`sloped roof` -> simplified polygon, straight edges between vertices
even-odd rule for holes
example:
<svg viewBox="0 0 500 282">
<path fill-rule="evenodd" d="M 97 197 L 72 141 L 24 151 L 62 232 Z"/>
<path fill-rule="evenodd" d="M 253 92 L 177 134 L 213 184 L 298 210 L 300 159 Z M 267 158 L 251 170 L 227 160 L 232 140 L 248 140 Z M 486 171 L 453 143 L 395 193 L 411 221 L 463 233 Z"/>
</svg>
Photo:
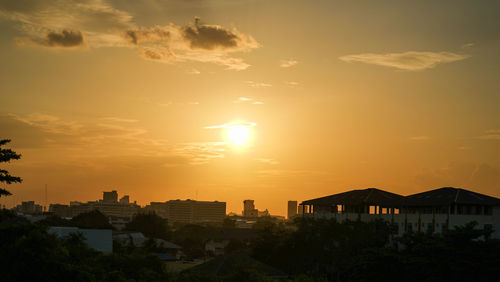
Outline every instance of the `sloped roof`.
<svg viewBox="0 0 500 282">
<path fill-rule="evenodd" d="M 236 269 L 243 267 L 246 269 L 253 269 L 266 276 L 271 277 L 287 277 L 287 275 L 281 271 L 254 259 L 247 255 L 243 254 L 231 254 L 229 255 L 219 256 L 204 263 L 193 267 L 186 271 L 191 273 L 195 273 L 209 277 L 212 276 L 219 277 L 223 277 L 235 272 Z"/>
<path fill-rule="evenodd" d="M 407 206 L 439 206 L 453 204 L 487 205 L 500 206 L 500 199 L 482 194 L 459 188 L 447 187 L 436 189 L 428 191 L 407 196 Z"/>
<path fill-rule="evenodd" d="M 353 190 L 341 193 L 315 199 L 304 201 L 300 204 L 311 205 L 328 205 L 347 204 L 351 205 L 370 204 L 375 204 L 391 206 L 392 205 L 402 205 L 405 201 L 405 197 L 394 193 L 389 192 L 374 188 L 366 188 L 368 189 L 357 190 Z"/>
</svg>

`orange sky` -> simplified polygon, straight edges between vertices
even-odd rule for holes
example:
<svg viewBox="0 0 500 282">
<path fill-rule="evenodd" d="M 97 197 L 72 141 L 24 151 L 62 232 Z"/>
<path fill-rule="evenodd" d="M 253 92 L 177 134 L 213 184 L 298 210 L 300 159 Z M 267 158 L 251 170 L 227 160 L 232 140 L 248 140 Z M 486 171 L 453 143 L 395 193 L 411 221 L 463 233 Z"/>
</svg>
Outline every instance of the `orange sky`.
<svg viewBox="0 0 500 282">
<path fill-rule="evenodd" d="M 180 199 L 218 200 L 228 202 L 228 211 L 241 212 L 243 199 L 254 199 L 258 209 L 269 209 L 272 214 L 285 215 L 287 200 L 304 200 L 357 188 L 375 187 L 404 195 L 444 186 L 456 186 L 500 197 L 500 87 L 498 81 L 500 74 L 500 4 L 494 1 L 381 1 L 375 1 L 225 0 L 190 1 L 172 0 L 106 1 L 102 0 L 14 1 L 0 0 L 0 138 L 12 138 L 11 147 L 24 156 L 5 167 L 25 181 L 8 187 L 14 196 L 0 199 L 0 203 L 9 206 L 22 200 L 44 201 L 44 184 L 48 185 L 49 203 L 67 203 L 73 200 L 87 201 L 101 198 L 102 191 L 114 189 L 143 205 L 153 201 Z M 249 141 L 236 146 L 227 136 L 227 128 L 238 124 L 249 130 Z"/>
</svg>

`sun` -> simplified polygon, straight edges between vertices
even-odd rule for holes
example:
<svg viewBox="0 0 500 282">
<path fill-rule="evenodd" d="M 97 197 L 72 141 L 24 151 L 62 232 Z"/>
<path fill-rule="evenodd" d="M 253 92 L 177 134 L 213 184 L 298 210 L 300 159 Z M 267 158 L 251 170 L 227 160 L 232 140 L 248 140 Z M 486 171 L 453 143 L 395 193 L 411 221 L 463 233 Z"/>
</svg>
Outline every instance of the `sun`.
<svg viewBox="0 0 500 282">
<path fill-rule="evenodd" d="M 233 145 L 237 147 L 242 147 L 248 144 L 250 140 L 251 134 L 251 128 L 247 126 L 241 125 L 232 125 L 227 127 L 227 131 L 226 132 L 228 141 Z"/>
</svg>

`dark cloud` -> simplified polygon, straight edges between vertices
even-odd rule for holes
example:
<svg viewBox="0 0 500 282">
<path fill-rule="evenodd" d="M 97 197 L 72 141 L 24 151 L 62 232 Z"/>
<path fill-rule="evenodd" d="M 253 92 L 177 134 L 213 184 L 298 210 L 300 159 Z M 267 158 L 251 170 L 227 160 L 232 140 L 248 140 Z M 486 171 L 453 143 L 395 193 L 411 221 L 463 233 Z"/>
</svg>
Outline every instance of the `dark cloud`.
<svg viewBox="0 0 500 282">
<path fill-rule="evenodd" d="M 79 31 L 64 30 L 60 32 L 49 32 L 46 37 L 46 44 L 51 47 L 76 47 L 84 45 L 84 38 L 83 34 Z"/>
<path fill-rule="evenodd" d="M 127 30 L 125 34 L 125 39 L 130 43 L 136 45 L 140 43 L 147 42 L 167 42 L 170 38 L 171 34 L 167 27 L 156 26 L 150 29 L 144 28 L 137 29 L 131 30 Z"/>
<path fill-rule="evenodd" d="M 85 38 L 83 34 L 79 31 L 65 30 L 59 31 L 61 32 L 51 31 L 47 32 L 46 34 L 40 37 L 30 37 L 16 38 L 16 44 L 23 46 L 39 46 L 51 48 L 73 48 L 82 47 L 86 46 Z"/>
<path fill-rule="evenodd" d="M 215 49 L 227 49 L 234 48 L 238 47 L 241 40 L 239 35 L 229 30 L 219 26 L 215 25 L 208 25 L 200 24 L 198 18 L 196 18 L 194 24 L 188 26 L 183 29 L 183 33 L 185 38 L 189 43 L 191 48 L 196 49 L 214 50 Z"/>
</svg>

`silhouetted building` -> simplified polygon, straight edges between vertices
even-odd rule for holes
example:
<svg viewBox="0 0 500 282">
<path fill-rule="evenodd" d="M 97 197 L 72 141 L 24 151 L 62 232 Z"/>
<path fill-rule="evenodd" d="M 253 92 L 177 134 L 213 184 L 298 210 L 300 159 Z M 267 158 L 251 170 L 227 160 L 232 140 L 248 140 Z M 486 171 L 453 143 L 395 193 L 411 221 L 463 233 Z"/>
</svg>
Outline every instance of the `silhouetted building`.
<svg viewBox="0 0 500 282">
<path fill-rule="evenodd" d="M 83 237 L 83 241 L 88 247 L 101 252 L 108 253 L 112 253 L 113 249 L 112 229 L 83 229 L 75 227 L 50 227 L 47 232 L 54 234 L 60 238 L 67 238 L 70 234 L 74 233 L 75 234 L 80 233 Z"/>
<path fill-rule="evenodd" d="M 244 208 L 243 206 L 242 217 L 253 218 L 265 216 L 270 216 L 270 214 L 268 210 L 260 211 L 254 207 L 254 200 L 244 200 L 243 202 Z"/>
<path fill-rule="evenodd" d="M 31 214 L 42 213 L 42 206 L 37 204 L 36 205 L 34 201 L 24 201 L 20 204 L 22 205 L 18 205 L 12 210 L 14 210 L 20 213 L 27 214 Z"/>
<path fill-rule="evenodd" d="M 129 204 L 129 197 L 130 196 L 126 195 L 122 197 L 119 202 L 121 203 L 119 204 Z"/>
<path fill-rule="evenodd" d="M 288 201 L 288 207 L 287 211 L 288 219 L 291 219 L 297 215 L 297 201 Z"/>
<path fill-rule="evenodd" d="M 69 205 L 57 204 L 50 204 L 49 208 L 49 212 L 54 214 L 60 217 L 67 218 L 72 217 L 72 214 L 71 209 Z"/>
<path fill-rule="evenodd" d="M 114 190 L 110 192 L 103 192 L 103 202 L 110 203 L 114 203 L 118 202 L 118 195 L 117 191 Z"/>
<path fill-rule="evenodd" d="M 105 215 L 109 217 L 122 218 L 130 218 L 141 210 L 141 207 L 135 203 L 129 203 L 129 197 L 125 196 L 118 203 L 118 194 L 116 190 L 111 192 L 103 192 L 103 199 L 98 201 L 90 201 L 86 203 L 75 201 L 71 201 L 69 206 L 57 204 L 51 204 L 49 210 L 55 214 L 62 217 L 73 217 L 79 214 L 89 212 L 93 210 L 98 210 Z"/>
<path fill-rule="evenodd" d="M 258 217 L 258 211 L 259 210 L 255 209 L 254 202 L 254 200 L 244 200 L 243 203 L 243 209 L 242 213 L 243 217 Z"/>
<path fill-rule="evenodd" d="M 181 222 L 184 223 L 199 223 L 208 222 L 222 223 L 226 215 L 226 203 L 216 201 L 212 202 L 208 201 L 196 201 L 188 199 L 189 200 L 172 200 L 165 202 L 152 202 L 143 209 L 147 211 L 153 211 L 160 216 L 168 219 L 169 223 Z"/>
<path fill-rule="evenodd" d="M 473 221 L 478 223 L 477 228 L 491 228 L 496 231 L 492 234 L 492 238 L 500 238 L 500 199 L 458 188 L 446 187 L 408 196 L 403 196 L 373 188 L 361 190 L 354 190 L 302 202 L 300 207 L 304 216 L 311 216 L 337 219 L 338 221 L 353 220 L 370 221 L 376 219 L 382 219 L 391 222 L 399 235 L 412 231 L 421 232 L 431 232 L 440 233 L 448 229 L 463 225 Z"/>
</svg>

